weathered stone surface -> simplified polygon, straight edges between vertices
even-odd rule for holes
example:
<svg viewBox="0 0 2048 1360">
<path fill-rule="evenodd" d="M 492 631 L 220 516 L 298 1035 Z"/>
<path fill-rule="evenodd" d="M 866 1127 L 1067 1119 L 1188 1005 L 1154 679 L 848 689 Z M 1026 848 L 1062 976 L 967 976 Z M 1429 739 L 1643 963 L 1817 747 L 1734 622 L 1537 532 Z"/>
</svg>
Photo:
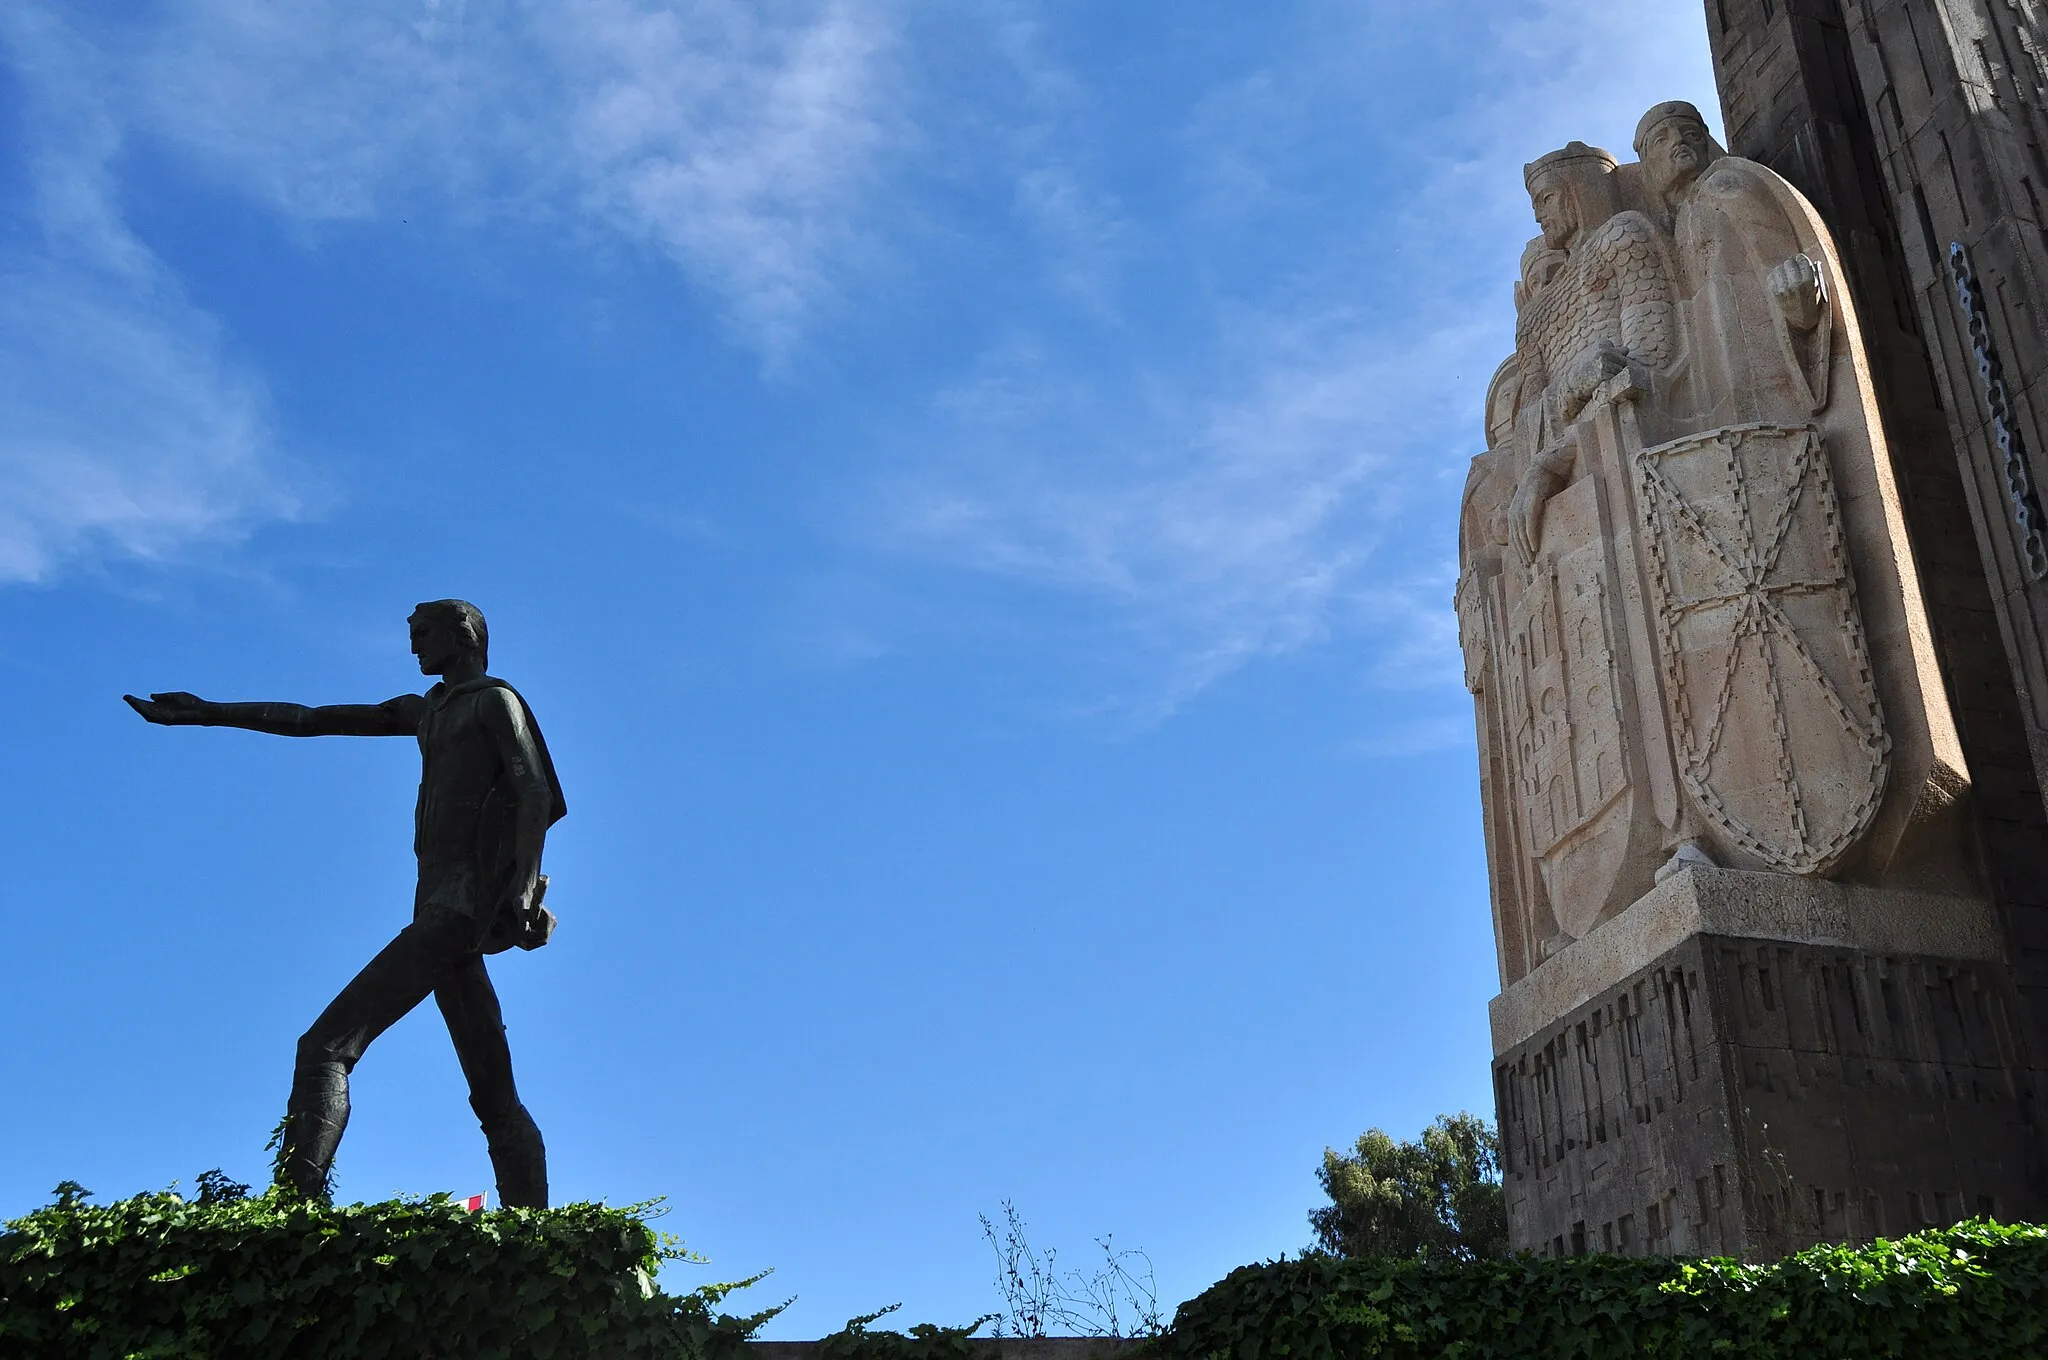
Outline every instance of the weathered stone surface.
<svg viewBox="0 0 2048 1360">
<path fill-rule="evenodd" d="M 2048 14 L 2036 0 L 1710 0 L 1708 24 L 1731 144 L 1797 183 L 1850 238 L 1856 285 L 1881 325 L 1870 335 L 1874 365 L 1886 379 L 1886 416 L 1929 492 L 1927 522 L 1914 531 L 1923 553 L 1951 557 L 1971 620 L 1943 649 L 1959 657 L 1985 644 L 2010 673 L 1981 679 L 2017 696 L 2010 715 L 2002 715 L 1995 743 L 2030 759 L 2034 797 L 2048 771 L 2048 591 L 2028 566 L 2027 530 L 2018 522 L 1949 265 L 1949 246 L 1964 244 L 1983 280 L 1991 333 L 2013 398 L 2012 422 L 2039 486 L 2048 437 L 2040 395 L 2048 367 L 2048 215 L 2042 206 L 2048 183 Z"/>
<path fill-rule="evenodd" d="M 1696 867 L 1670 876 L 1635 903 L 1504 990 L 1490 1005 L 1494 1051 L 1504 1052 L 1642 970 L 1695 934 L 1803 943 L 1890 955 L 1922 955 L 1982 961 L 2003 960 L 2004 938 L 1991 905 L 1981 899 L 1877 888 L 1785 874 Z"/>
<path fill-rule="evenodd" d="M 2033 1211 L 2041 1154 L 2032 1083 L 2008 971 L 2001 963 L 1694 932 L 1649 963 L 1497 1056 L 1495 1072 L 1511 1245 L 1541 1252 L 1706 1253 L 1769 1257 L 1823 1241 L 1862 1241 L 1977 1214 L 2019 1218 Z"/>
<path fill-rule="evenodd" d="M 1487 394 L 1487 450 L 1474 461 L 1461 518 L 1460 630 L 1476 712 L 1502 993 L 1491 1006 L 1511 1234 L 1516 1246 L 1552 1250 L 1779 1252 L 1989 1212 L 2036 1216 L 2048 1208 L 2037 1103 L 2048 929 L 2032 929 L 2045 851 L 2011 830 L 2043 824 L 2016 682 L 1988 660 L 1990 548 L 1981 570 L 1952 547 L 1967 496 L 1947 494 L 1926 449 L 1934 385 L 1901 342 L 1910 320 L 1887 294 L 1874 365 L 1855 296 L 1892 266 L 1859 217 L 1847 263 L 1816 207 L 1770 166 L 1722 151 L 1690 105 L 1661 104 L 1642 118 L 1630 166 L 1578 142 L 1531 163 L 1526 176 L 1539 226 L 1515 288 L 1518 343 Z M 1756 82 L 1729 99 L 1731 129 L 1743 98 L 1839 107 L 1844 64 L 1815 63 L 1814 0 L 1759 11 L 1757 32 L 1777 24 L 1798 60 L 1731 62 L 1745 42 L 1725 16 L 1713 7 L 1723 67 Z M 1947 616 L 1931 618 L 1918 561 L 1931 535 L 1934 588 Z M 1975 800 L 1969 763 L 1982 755 L 1992 782 Z M 1787 163 L 1833 165 L 1809 143 Z M 2004 417 L 2012 427 L 2028 387 L 2016 382 Z M 1895 457 L 1886 426 L 1916 441 Z"/>
<path fill-rule="evenodd" d="M 2014 454 L 2039 488 L 2048 438 L 2048 410 L 2040 401 L 2048 371 L 2048 236 L 2041 198 L 2048 183 L 2048 12 L 2034 0 L 1709 0 L 1706 19 L 1732 148 L 1781 172 L 1814 202 L 1834 230 L 1862 313 L 1868 355 L 1941 659 L 1973 781 L 1973 831 L 1992 895 L 2006 924 L 2011 964 L 2037 1052 L 2048 1051 L 2048 819 L 2041 796 L 2048 770 L 2048 587 L 2034 577 L 2008 474 Z M 2001 364 L 2010 450 L 2003 449 L 1949 261 L 1953 245 L 1962 244 L 1981 292 L 1984 336 Z"/>
<path fill-rule="evenodd" d="M 1633 166 L 1577 142 L 1536 160 L 1525 176 L 1543 235 L 1530 243 L 1517 287 L 1517 351 L 1496 376 L 1488 401 L 1488 449 L 1474 461 L 1463 512 L 1458 613 L 1478 720 L 1502 982 L 1505 987 L 1645 894 L 1671 857 L 1881 885 L 1971 891 L 1971 866 L 1958 832 L 1968 776 L 1935 656 L 1850 298 L 1832 242 L 1811 205 L 1769 168 L 1722 153 L 1691 106 L 1668 103 L 1644 116 Z"/>
</svg>

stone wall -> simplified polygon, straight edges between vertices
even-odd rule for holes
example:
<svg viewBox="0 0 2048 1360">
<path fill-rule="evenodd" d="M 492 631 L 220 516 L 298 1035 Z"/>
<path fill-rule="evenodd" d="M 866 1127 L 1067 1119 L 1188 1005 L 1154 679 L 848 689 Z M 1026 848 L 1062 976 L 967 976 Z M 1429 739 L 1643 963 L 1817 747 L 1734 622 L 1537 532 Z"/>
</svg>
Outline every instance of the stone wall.
<svg viewBox="0 0 2048 1360">
<path fill-rule="evenodd" d="M 2048 193 L 2047 32 L 2039 0 L 1707 0 L 1707 16 L 1731 152 L 1770 164 L 1812 198 L 1836 234 L 1864 323 L 1866 345 L 1948 688 L 1972 777 L 1976 828 L 1988 884 L 2005 917 L 2015 978 L 2036 1043 L 2048 1035 L 2048 826 L 2041 795 L 2048 764 L 2048 588 L 2032 578 L 1949 261 L 1949 244 L 1963 243 L 1983 284 L 1990 335 L 2003 365 L 2018 435 L 2039 483 L 2048 436 L 2039 402 L 2048 365 L 2048 222 L 2041 199 Z"/>
<path fill-rule="evenodd" d="M 1513 1247 L 1553 1254 L 1593 1251 L 1777 1256 L 1820 1241 L 1857 1242 L 1981 1214 L 2012 1216 L 2032 1210 L 2039 1171 L 2032 1091 L 2009 973 L 1996 962 L 1893 954 L 1752 938 L 1696 934 L 1600 996 L 1507 1050 L 1494 1066 Z"/>
</svg>

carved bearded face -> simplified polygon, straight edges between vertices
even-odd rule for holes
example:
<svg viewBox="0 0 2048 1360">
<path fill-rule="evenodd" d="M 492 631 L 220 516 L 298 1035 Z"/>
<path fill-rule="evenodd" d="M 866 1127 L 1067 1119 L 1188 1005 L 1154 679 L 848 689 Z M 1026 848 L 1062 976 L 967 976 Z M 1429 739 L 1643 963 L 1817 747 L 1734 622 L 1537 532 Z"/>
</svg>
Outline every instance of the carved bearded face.
<svg viewBox="0 0 2048 1360">
<path fill-rule="evenodd" d="M 1667 197 L 1695 179 L 1708 165 L 1712 156 L 1712 143 L 1707 127 L 1695 118 L 1679 114 L 1664 119 L 1651 129 L 1642 145 L 1640 153 L 1646 176 L 1657 195 Z"/>
<path fill-rule="evenodd" d="M 1530 187 L 1532 206 L 1546 245 L 1555 250 L 1562 250 L 1568 247 L 1581 227 L 1577 198 L 1566 174 L 1561 170 L 1553 169 L 1539 175 Z"/>
</svg>

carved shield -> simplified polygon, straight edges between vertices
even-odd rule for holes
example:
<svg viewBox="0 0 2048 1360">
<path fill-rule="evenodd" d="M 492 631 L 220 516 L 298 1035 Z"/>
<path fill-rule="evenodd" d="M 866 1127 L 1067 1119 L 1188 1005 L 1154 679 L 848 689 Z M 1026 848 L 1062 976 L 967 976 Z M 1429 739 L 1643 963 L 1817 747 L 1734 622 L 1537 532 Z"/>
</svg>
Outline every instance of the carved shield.
<svg viewBox="0 0 2048 1360">
<path fill-rule="evenodd" d="M 1639 451 L 1635 456 L 1639 507 L 1644 517 L 1661 666 L 1683 783 L 1736 858 L 1790 873 L 1825 873 L 1870 825 L 1885 785 L 1889 747 L 1843 541 L 1840 512 L 1824 446 L 1813 428 L 1751 424 L 1726 427 Z"/>
<path fill-rule="evenodd" d="M 1542 526 L 1543 549 L 1509 604 L 1504 662 L 1512 727 L 1512 755 L 1520 791 L 1519 818 L 1527 850 L 1535 859 L 1555 921 L 1568 937 L 1582 937 L 1625 899 L 1634 809 L 1625 724 L 1622 715 L 1605 523 L 1595 478 L 1584 478 L 1550 500 Z"/>
</svg>

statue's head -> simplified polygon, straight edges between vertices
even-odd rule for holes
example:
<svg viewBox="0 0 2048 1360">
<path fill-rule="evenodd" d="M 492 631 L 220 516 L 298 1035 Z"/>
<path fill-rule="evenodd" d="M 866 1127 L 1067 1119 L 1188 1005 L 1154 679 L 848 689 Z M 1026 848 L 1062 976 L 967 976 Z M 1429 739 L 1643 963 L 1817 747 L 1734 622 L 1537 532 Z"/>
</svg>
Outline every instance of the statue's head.
<svg viewBox="0 0 2048 1360">
<path fill-rule="evenodd" d="M 1521 386 L 1519 357 L 1512 354 L 1499 365 L 1487 391 L 1485 410 L 1485 428 L 1488 451 L 1507 447 L 1512 440 L 1515 420 L 1520 408 Z"/>
<path fill-rule="evenodd" d="M 423 674 L 444 674 L 460 660 L 473 656 L 480 666 L 487 664 L 488 635 L 484 617 L 475 605 L 457 598 L 419 603 L 409 618 L 412 646 Z"/>
<path fill-rule="evenodd" d="M 1684 101 L 1670 101 L 1653 106 L 1640 120 L 1633 143 L 1649 189 L 1656 196 L 1666 200 L 1699 176 L 1721 153 L 1696 106 Z"/>
<path fill-rule="evenodd" d="M 1546 244 L 1554 249 L 1567 249 L 1581 231 L 1601 225 L 1619 209 L 1612 178 L 1618 162 L 1607 151 L 1575 141 L 1525 166 L 1525 183 Z"/>
</svg>

